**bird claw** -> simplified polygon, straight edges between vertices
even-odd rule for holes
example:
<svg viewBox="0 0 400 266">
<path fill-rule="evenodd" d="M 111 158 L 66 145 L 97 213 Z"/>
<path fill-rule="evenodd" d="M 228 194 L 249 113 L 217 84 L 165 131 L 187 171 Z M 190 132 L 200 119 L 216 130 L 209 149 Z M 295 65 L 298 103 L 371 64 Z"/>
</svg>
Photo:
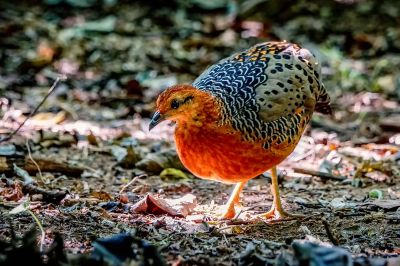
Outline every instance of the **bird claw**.
<svg viewBox="0 0 400 266">
<path fill-rule="evenodd" d="M 235 206 L 241 208 L 244 206 L 240 203 L 240 199 L 238 198 L 231 203 L 230 204 L 228 203 L 225 208 L 226 208 L 225 212 L 224 213 L 219 219 L 221 220 L 232 219 L 236 217 L 236 215 Z"/>
<path fill-rule="evenodd" d="M 234 203 L 236 207 L 241 208 L 243 207 L 242 203 L 241 203 L 238 201 L 237 201 Z"/>
<path fill-rule="evenodd" d="M 303 215 L 297 214 L 292 214 L 285 211 L 281 209 L 279 209 L 274 206 L 267 212 L 259 215 L 260 218 L 265 219 L 283 220 L 286 218 L 297 218 L 304 217 Z"/>
<path fill-rule="evenodd" d="M 236 212 L 234 208 L 228 208 L 224 213 L 219 219 L 222 220 L 232 219 L 236 216 Z"/>
</svg>

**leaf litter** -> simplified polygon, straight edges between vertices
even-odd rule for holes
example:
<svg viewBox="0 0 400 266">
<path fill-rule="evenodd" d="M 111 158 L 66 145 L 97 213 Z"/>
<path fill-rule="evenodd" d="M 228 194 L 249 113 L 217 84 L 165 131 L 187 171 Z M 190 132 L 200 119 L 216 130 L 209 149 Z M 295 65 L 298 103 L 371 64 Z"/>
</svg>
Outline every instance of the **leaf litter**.
<svg viewBox="0 0 400 266">
<path fill-rule="evenodd" d="M 341 265 L 397 265 L 400 252 L 400 162 L 398 70 L 399 29 L 394 21 L 396 13 L 391 1 L 381 1 L 378 7 L 371 1 L 331 1 L 323 7 L 302 0 L 293 5 L 268 1 L 216 1 L 212 6 L 197 1 L 162 3 L 156 10 L 148 3 L 126 3 L 122 1 L 108 1 L 94 9 L 93 1 L 45 1 L 29 11 L 2 3 L 1 44 L 7 52 L 0 54 L 0 61 L 4 67 L 0 71 L 0 133 L 6 135 L 16 129 L 38 104 L 59 73 L 68 75 L 69 79 L 61 83 L 40 109 L 11 140 L 0 144 L 0 257 L 17 264 L 22 251 L 33 262 L 40 263 L 45 255 L 49 264 L 69 263 L 82 265 L 104 261 L 110 265 L 119 265 L 124 261 L 153 265 L 300 265 L 308 264 L 327 265 L 334 261 Z M 267 211 L 272 203 L 268 175 L 263 175 L 249 182 L 243 192 L 241 210 L 234 221 L 219 221 L 218 217 L 232 187 L 191 177 L 180 162 L 172 142 L 173 127 L 163 124 L 153 132 L 147 132 L 149 117 L 154 109 L 155 96 L 166 87 L 181 82 L 190 82 L 208 65 L 254 43 L 277 38 L 310 44 L 321 57 L 324 82 L 333 98 L 335 114 L 329 118 L 316 115 L 295 152 L 279 167 L 284 207 L 294 213 L 304 214 L 305 218 L 280 222 L 254 220 L 257 214 Z M 10 216 L 9 212 L 27 199 L 31 202 L 28 207 L 45 229 L 44 254 L 39 252 L 32 217 L 23 212 Z M 29 156 L 29 152 L 43 174 L 43 180 Z M 26 149 L 26 138 L 32 139 L 31 152 Z"/>
</svg>

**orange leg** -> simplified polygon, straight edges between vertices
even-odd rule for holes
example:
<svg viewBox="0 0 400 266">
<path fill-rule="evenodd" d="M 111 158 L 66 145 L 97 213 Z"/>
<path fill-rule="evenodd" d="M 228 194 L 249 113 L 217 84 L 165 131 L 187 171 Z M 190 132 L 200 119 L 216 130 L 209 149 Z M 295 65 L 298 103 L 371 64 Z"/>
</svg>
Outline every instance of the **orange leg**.
<svg viewBox="0 0 400 266">
<path fill-rule="evenodd" d="M 237 183 L 225 207 L 225 211 L 221 218 L 224 219 L 230 219 L 234 218 L 236 214 L 235 209 L 235 204 L 236 206 L 240 205 L 240 194 L 242 190 L 246 183 L 247 182 L 239 182 L 241 183 Z"/>
<path fill-rule="evenodd" d="M 261 217 L 269 219 L 270 218 L 280 219 L 281 218 L 292 216 L 293 215 L 289 214 L 283 210 L 280 197 L 278 181 L 277 170 L 275 166 L 271 169 L 271 178 L 272 180 L 271 189 L 273 196 L 273 203 L 271 209 L 267 212 L 263 214 L 261 214 Z"/>
</svg>

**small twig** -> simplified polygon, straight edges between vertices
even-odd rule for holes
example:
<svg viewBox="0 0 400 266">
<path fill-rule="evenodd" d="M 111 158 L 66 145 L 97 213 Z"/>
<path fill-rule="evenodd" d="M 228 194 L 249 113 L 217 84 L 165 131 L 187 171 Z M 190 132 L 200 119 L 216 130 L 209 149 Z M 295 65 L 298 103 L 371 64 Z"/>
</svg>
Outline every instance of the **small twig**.
<svg viewBox="0 0 400 266">
<path fill-rule="evenodd" d="M 227 238 L 225 234 L 223 234 L 224 239 L 227 245 L 230 246 L 230 243 Z"/>
<path fill-rule="evenodd" d="M 337 246 L 339 245 L 339 241 L 338 240 L 333 234 L 331 230 L 328 222 L 323 218 L 321 220 L 323 224 L 327 235 L 329 239 L 332 243 L 333 245 Z"/>
<path fill-rule="evenodd" d="M 219 228 L 216 229 L 217 232 L 221 232 L 225 230 L 230 229 L 236 226 L 241 226 L 246 227 L 244 226 L 253 227 L 262 226 L 261 224 L 257 222 L 252 220 L 248 221 L 240 220 L 241 221 L 236 221 L 232 222 L 232 220 L 229 220 L 226 226 Z"/>
<path fill-rule="evenodd" d="M 29 140 L 27 138 L 26 141 L 26 145 L 28 153 L 28 156 L 30 160 L 34 163 L 38 170 L 39 175 L 41 179 L 44 184 L 46 183 L 44 179 L 40 168 L 36 161 L 33 159 L 30 148 L 29 144 Z"/>
<path fill-rule="evenodd" d="M 297 168 L 293 168 L 294 173 L 298 173 L 310 175 L 319 177 L 323 179 L 329 179 L 333 180 L 342 181 L 348 179 L 344 176 L 335 176 L 331 174 L 323 172 L 313 170 L 309 169 Z"/>
<path fill-rule="evenodd" d="M 62 76 L 58 76 L 51 87 L 46 95 L 42 100 L 36 107 L 25 119 L 18 127 L 17 129 L 10 133 L 6 136 L 0 139 L 0 143 L 6 141 L 10 140 L 15 134 L 19 132 L 19 131 L 30 118 L 34 116 L 39 109 L 51 94 L 53 93 L 57 86 L 60 81 L 66 80 L 66 76 L 64 75 Z"/>
<path fill-rule="evenodd" d="M 24 193 L 35 194 L 41 194 L 43 197 L 43 201 L 46 202 L 54 203 L 58 203 L 63 199 L 64 199 L 68 192 L 67 191 L 47 190 L 43 189 L 32 184 L 29 184 L 25 185 L 24 183 L 23 187 L 23 191 Z"/>
<path fill-rule="evenodd" d="M 251 211 L 257 208 L 261 207 L 265 207 L 268 205 L 264 205 L 264 204 L 262 205 L 257 205 L 250 207 L 243 209 L 245 208 L 240 209 L 240 210 L 236 216 L 235 216 L 233 220 L 237 220 L 241 214 L 246 212 Z"/>
<path fill-rule="evenodd" d="M 42 172 L 55 172 L 67 175 L 73 177 L 80 176 L 85 169 L 75 166 L 70 166 L 69 164 L 63 163 L 56 161 L 52 161 L 31 155 L 39 166 Z M 28 172 L 30 174 L 35 174 L 38 170 L 34 163 L 30 160 L 28 155 L 24 156 L 20 156 L 0 156 L 0 173 L 8 173 L 16 170 L 13 167 L 14 164 Z"/>
<path fill-rule="evenodd" d="M 144 174 L 142 175 L 140 175 L 135 177 L 130 181 L 122 187 L 119 193 L 120 194 L 122 194 L 125 190 L 125 189 L 138 180 L 138 179 L 143 177 L 147 175 Z"/>
<path fill-rule="evenodd" d="M 43 197 L 43 201 L 45 202 L 54 203 L 58 203 L 63 199 L 64 199 L 68 192 L 66 191 L 48 190 L 38 187 L 34 184 L 30 183 L 23 183 L 22 185 L 23 193 L 26 194 L 32 194 L 30 195 L 37 194 L 41 194 Z M 6 180 L 8 186 L 12 186 L 18 182 L 7 178 Z"/>
<path fill-rule="evenodd" d="M 74 165 L 77 167 L 87 170 L 95 174 L 96 174 L 100 171 L 98 170 L 97 170 L 82 163 L 75 163 Z"/>
</svg>

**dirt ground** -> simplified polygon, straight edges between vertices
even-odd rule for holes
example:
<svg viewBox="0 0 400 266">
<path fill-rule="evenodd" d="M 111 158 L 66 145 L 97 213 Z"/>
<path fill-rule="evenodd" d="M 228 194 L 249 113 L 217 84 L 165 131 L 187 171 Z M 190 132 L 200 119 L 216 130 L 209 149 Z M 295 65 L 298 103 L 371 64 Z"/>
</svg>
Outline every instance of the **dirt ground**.
<svg viewBox="0 0 400 266">
<path fill-rule="evenodd" d="M 307 265 L 314 260 L 315 265 L 346 265 L 346 255 L 357 265 L 400 265 L 400 69 L 400 51 L 399 8 L 390 1 L 328 1 L 324 6 L 300 0 L 286 8 L 288 1 L 217 1 L 213 4 L 199 1 L 150 1 L 133 3 L 122 1 L 46 1 L 16 5 L 0 1 L 0 115 L 0 132 L 3 137 L 15 130 L 41 101 L 60 74 L 66 75 L 34 116 L 9 140 L 0 143 L 0 245 L 0 263 L 22 244 L 9 244 L 38 226 L 33 217 L 38 218 L 45 234 L 43 239 L 34 235 L 35 249 L 42 243 L 46 251 L 60 234 L 70 265 L 80 265 L 79 259 L 102 249 L 92 243 L 123 232 L 133 236 L 139 243 L 130 259 L 131 265 L 159 265 L 158 256 L 168 265 Z M 148 127 L 156 96 L 166 87 L 181 82 L 191 82 L 207 65 L 260 41 L 285 39 L 303 44 L 318 55 L 322 63 L 323 80 L 332 98 L 334 115 L 324 116 L 316 114 L 295 151 L 279 167 L 283 205 L 286 210 L 303 216 L 281 221 L 263 220 L 256 216 L 268 210 L 272 203 L 269 173 L 251 180 L 244 189 L 239 215 L 231 221 L 217 219 L 233 188 L 229 185 L 197 179 L 184 169 L 174 149 L 172 125 L 162 124 L 150 133 Z M 324 253 L 332 255 L 337 264 L 330 264 Z M 318 254 L 310 243 L 326 248 Z M 148 253 L 144 242 L 157 249 Z M 22 211 L 15 211 L 23 202 L 26 208 Z"/>
</svg>

